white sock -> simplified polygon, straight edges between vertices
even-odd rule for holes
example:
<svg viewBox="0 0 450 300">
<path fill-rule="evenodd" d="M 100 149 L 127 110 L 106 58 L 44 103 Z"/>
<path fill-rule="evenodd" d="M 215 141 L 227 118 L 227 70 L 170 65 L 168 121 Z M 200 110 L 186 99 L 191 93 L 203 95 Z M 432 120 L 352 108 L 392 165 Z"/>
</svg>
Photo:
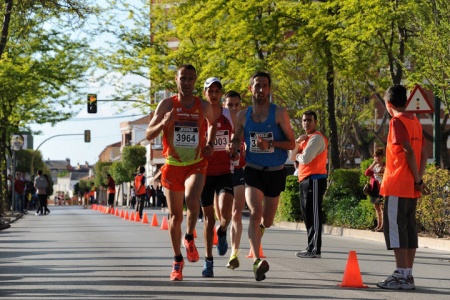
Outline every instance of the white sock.
<svg viewBox="0 0 450 300">
<path fill-rule="evenodd" d="M 398 271 L 401 275 L 402 277 L 406 278 L 407 276 L 407 269 L 403 268 L 397 268 L 396 271 Z"/>
</svg>

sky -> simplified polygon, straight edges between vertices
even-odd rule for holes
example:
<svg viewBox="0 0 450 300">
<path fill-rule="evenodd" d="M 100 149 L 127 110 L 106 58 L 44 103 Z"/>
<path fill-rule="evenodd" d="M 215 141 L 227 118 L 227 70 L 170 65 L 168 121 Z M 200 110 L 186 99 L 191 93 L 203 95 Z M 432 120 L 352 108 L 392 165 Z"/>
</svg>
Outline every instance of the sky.
<svg viewBox="0 0 450 300">
<path fill-rule="evenodd" d="M 56 124 L 53 128 L 50 124 L 38 125 L 33 125 L 31 129 L 42 131 L 42 135 L 34 135 L 34 149 L 38 149 L 42 154 L 43 160 L 64 160 L 69 157 L 72 167 L 87 162 L 92 165 L 96 163 L 101 152 L 109 145 L 121 141 L 120 122 L 131 121 L 141 118 L 144 114 L 136 108 L 132 108 L 132 103 L 125 102 L 120 104 L 124 112 L 117 114 L 118 109 L 117 104 L 106 102 L 98 102 L 97 106 L 98 110 L 96 114 L 91 114 L 87 113 L 87 105 L 78 106 L 74 106 L 74 110 L 79 112 L 75 117 L 66 121 Z M 107 99 L 111 97 L 112 88 L 103 88 L 100 90 L 94 90 L 89 93 L 97 93 L 98 99 Z M 84 130 L 91 130 L 91 143 L 85 143 L 84 141 Z M 54 135 L 79 134 L 81 135 L 63 136 L 53 137 Z"/>
</svg>

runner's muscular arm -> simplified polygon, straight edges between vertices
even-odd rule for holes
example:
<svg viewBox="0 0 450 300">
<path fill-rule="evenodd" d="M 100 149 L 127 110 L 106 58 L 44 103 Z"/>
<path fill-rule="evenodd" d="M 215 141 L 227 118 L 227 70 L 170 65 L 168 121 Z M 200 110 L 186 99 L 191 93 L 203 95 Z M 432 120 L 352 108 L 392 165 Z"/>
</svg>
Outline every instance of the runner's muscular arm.
<svg viewBox="0 0 450 300">
<path fill-rule="evenodd" d="M 203 113 L 208 122 L 207 136 L 208 138 L 207 142 L 203 149 L 204 156 L 208 156 L 212 155 L 214 151 L 214 147 L 210 145 L 214 145 L 215 138 L 217 129 L 217 123 L 214 117 L 214 115 L 211 104 L 208 102 L 204 100 L 202 100 L 201 105 L 202 105 Z"/>
<path fill-rule="evenodd" d="M 244 126 L 246 117 L 247 109 L 245 109 L 238 112 L 235 119 L 234 129 L 234 133 L 232 137 L 231 143 L 229 145 L 229 151 L 232 156 L 236 155 L 236 150 L 241 148 L 242 139 L 243 139 L 244 130 Z"/>
<path fill-rule="evenodd" d="M 293 130 L 290 123 L 290 119 L 286 109 L 278 106 L 276 112 L 276 122 L 278 123 L 286 137 L 286 140 L 280 141 L 273 141 L 273 145 L 274 147 L 286 150 L 293 150 L 296 146 Z"/>
<path fill-rule="evenodd" d="M 163 129 L 169 122 L 173 122 L 172 118 L 173 110 L 172 112 L 173 107 L 173 103 L 171 98 L 167 98 L 160 102 L 156 108 L 155 113 L 148 126 L 146 130 L 146 140 L 152 140 L 159 136 L 159 135 Z"/>
</svg>

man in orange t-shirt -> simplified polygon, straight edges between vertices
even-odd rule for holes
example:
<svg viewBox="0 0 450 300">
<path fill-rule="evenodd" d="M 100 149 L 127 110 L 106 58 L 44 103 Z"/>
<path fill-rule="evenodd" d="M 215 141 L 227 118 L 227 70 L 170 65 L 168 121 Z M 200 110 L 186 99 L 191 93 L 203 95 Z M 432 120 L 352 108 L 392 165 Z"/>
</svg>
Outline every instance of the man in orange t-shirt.
<svg viewBox="0 0 450 300">
<path fill-rule="evenodd" d="M 107 177 L 107 184 L 108 206 L 112 209 L 114 208 L 115 194 L 115 182 L 111 175 L 108 172 Z"/>
<path fill-rule="evenodd" d="M 387 279 L 376 284 L 379 288 L 398 290 L 398 289 L 407 290 L 415 289 L 414 279 L 412 271 L 418 241 L 416 221 L 416 214 L 417 198 L 429 192 L 422 179 L 426 167 L 427 155 L 423 138 L 422 127 L 418 119 L 413 115 L 405 111 L 407 99 L 406 88 L 400 85 L 394 85 L 386 91 L 384 98 L 387 110 L 392 117 L 389 126 L 386 151 L 386 166 L 379 194 L 385 196 L 385 202 L 383 218 L 384 228 L 384 233 L 387 249 L 395 251 L 396 269 Z"/>
</svg>

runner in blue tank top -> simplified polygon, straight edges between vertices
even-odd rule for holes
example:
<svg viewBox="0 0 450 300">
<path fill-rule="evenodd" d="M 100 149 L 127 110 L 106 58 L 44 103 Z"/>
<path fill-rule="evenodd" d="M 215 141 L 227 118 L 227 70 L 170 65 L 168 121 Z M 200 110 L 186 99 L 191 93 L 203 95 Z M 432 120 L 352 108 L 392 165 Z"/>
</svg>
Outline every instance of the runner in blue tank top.
<svg viewBox="0 0 450 300">
<path fill-rule="evenodd" d="M 246 145 L 246 165 L 244 173 L 247 201 L 250 211 L 249 236 L 251 249 L 254 259 L 253 270 L 256 281 L 260 281 L 266 278 L 265 274 L 269 269 L 269 264 L 260 258 L 261 239 L 265 229 L 272 225 L 277 208 L 280 194 L 285 188 L 286 172 L 284 165 L 287 158 L 287 151 L 295 148 L 295 140 L 289 117 L 286 109 L 270 103 L 271 82 L 270 75 L 264 72 L 258 72 L 251 77 L 249 88 L 252 94 L 252 106 L 239 112 L 236 117 L 235 128 L 235 134 L 229 146 L 231 155 L 236 155 L 236 151 L 240 148 L 243 138 Z"/>
<path fill-rule="evenodd" d="M 268 118 L 263 122 L 258 123 L 252 119 L 253 107 L 250 106 L 247 110 L 246 117 L 246 121 L 244 127 L 244 138 L 247 146 L 246 153 L 246 162 L 252 164 L 265 167 L 277 167 L 283 165 L 286 161 L 288 156 L 287 154 L 287 150 L 279 148 L 271 147 L 267 149 L 260 149 L 257 145 L 257 141 L 262 138 L 267 139 L 271 144 L 275 141 L 286 140 L 286 137 L 282 129 L 276 124 L 276 111 L 277 107 L 275 104 L 269 103 L 270 105 Z"/>
</svg>

